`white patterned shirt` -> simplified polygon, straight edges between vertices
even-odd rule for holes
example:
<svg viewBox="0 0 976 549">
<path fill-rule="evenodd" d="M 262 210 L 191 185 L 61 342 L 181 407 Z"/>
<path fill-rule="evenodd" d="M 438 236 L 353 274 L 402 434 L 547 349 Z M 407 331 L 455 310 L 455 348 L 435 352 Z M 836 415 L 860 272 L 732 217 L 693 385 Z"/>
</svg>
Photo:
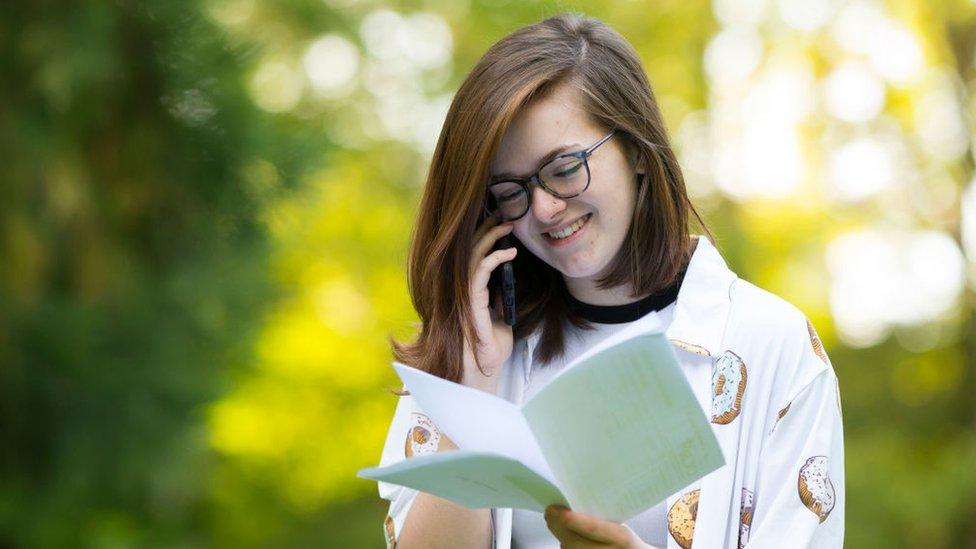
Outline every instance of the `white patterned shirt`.
<svg viewBox="0 0 976 549">
<path fill-rule="evenodd" d="M 801 548 L 842 548 L 844 527 L 844 454 L 839 388 L 834 370 L 812 325 L 802 312 L 788 302 L 736 276 L 707 238 L 701 236 L 681 285 L 666 335 L 675 347 L 679 362 L 708 419 L 724 455 L 726 464 L 666 498 L 668 536 L 666 549 Z M 435 451 L 421 431 L 437 431 L 408 394 L 399 398 L 380 463 L 383 467 L 414 454 Z M 521 404 L 533 367 L 532 357 L 540 336 L 538 332 L 518 341 L 504 367 L 497 395 Z M 379 494 L 392 503 L 385 524 L 388 547 L 394 545 L 417 491 L 380 482 Z M 493 548 L 510 549 L 512 540 L 512 509 L 492 509 Z M 656 322 L 656 315 L 647 315 L 648 322 Z"/>
</svg>

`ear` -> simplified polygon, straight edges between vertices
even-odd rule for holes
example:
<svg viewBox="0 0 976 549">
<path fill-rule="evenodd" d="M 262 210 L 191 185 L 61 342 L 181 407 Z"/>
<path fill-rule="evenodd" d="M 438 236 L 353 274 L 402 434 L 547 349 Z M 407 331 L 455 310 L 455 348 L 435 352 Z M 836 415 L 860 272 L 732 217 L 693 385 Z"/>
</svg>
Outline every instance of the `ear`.
<svg viewBox="0 0 976 549">
<path fill-rule="evenodd" d="M 640 168 L 639 150 L 630 135 L 625 133 L 620 133 L 621 138 L 620 143 L 623 152 L 629 165 L 632 167 Z"/>
</svg>

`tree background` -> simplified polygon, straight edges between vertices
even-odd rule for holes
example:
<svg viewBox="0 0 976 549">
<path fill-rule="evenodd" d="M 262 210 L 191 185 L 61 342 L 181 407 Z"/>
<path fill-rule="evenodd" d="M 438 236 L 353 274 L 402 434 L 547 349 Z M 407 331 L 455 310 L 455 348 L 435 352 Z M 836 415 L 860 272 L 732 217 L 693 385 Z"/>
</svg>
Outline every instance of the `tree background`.
<svg viewBox="0 0 976 549">
<path fill-rule="evenodd" d="M 362 0 L 121 0 L 102 2 L 11 2 L 0 11 L 0 137 L 3 154 L 0 242 L 0 547 L 381 546 L 385 504 L 355 470 L 376 464 L 394 403 L 387 335 L 408 338 L 416 327 L 405 284 L 406 249 L 427 165 L 452 93 L 483 52 L 507 32 L 565 10 L 601 17 L 633 43 L 644 60 L 681 158 L 691 192 L 736 273 L 800 306 L 817 327 L 840 377 L 846 430 L 849 547 L 976 547 L 976 320 L 976 187 L 973 182 L 976 3 L 966 0 L 662 0 L 650 1 Z"/>
</svg>

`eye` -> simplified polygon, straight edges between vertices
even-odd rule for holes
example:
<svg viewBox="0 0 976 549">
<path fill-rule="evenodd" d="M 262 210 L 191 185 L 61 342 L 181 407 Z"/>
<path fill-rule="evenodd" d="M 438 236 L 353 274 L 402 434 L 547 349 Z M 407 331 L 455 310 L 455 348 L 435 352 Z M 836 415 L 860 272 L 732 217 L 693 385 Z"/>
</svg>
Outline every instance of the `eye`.
<svg viewBox="0 0 976 549">
<path fill-rule="evenodd" d="M 512 192 L 507 193 L 497 197 L 498 202 L 507 202 L 516 200 L 525 192 L 520 188 Z"/>
<path fill-rule="evenodd" d="M 489 189 L 497 204 L 514 201 L 520 199 L 524 193 L 524 189 L 519 184 L 512 182 L 503 182 L 492 185 Z"/>
<path fill-rule="evenodd" d="M 583 162 L 579 159 L 574 157 L 559 158 L 543 168 L 542 173 L 543 178 L 558 179 L 567 179 L 575 177 L 580 171 L 583 166 Z"/>
<path fill-rule="evenodd" d="M 558 177 L 569 177 L 575 174 L 582 166 L 582 162 L 577 161 L 569 164 L 558 171 L 554 174 Z"/>
</svg>

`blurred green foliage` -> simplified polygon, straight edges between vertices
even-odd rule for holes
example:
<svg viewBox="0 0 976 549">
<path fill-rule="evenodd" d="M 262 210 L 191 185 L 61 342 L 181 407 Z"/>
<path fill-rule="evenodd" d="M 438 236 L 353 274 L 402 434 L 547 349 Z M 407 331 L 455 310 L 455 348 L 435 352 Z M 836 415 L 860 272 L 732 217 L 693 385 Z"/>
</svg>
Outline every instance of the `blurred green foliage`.
<svg viewBox="0 0 976 549">
<path fill-rule="evenodd" d="M 451 93 L 489 45 L 512 30 L 562 10 L 585 11 L 608 22 L 632 42 L 645 62 L 669 126 L 678 135 L 688 119 L 718 107 L 705 75 L 706 47 L 722 26 L 715 15 L 735 1 L 575 2 L 312 0 L 119 1 L 113 3 L 13 2 L 0 11 L 0 137 L 4 159 L 0 220 L 0 547 L 381 546 L 385 505 L 354 471 L 376 463 L 395 402 L 387 336 L 410 337 L 415 319 L 404 282 L 406 249 L 430 152 Z M 825 253 L 836 235 L 884 220 L 896 205 L 834 207 L 813 176 L 787 198 L 734 198 L 711 190 L 695 196 L 733 268 L 743 277 L 799 305 L 818 328 L 841 380 L 847 444 L 848 547 L 976 547 L 975 330 L 971 289 L 944 318 L 923 326 L 895 326 L 892 336 L 860 348 L 845 341 L 833 318 Z M 949 67 L 970 109 L 976 41 L 976 7 L 961 0 L 905 2 L 883 4 L 921 38 L 926 66 Z M 923 190 L 949 187 L 949 212 L 958 212 L 959 193 L 973 169 L 969 153 L 922 169 Z M 830 68 L 831 41 L 821 34 L 781 42 L 800 53 L 818 79 Z M 906 86 L 889 92 L 886 114 L 909 128 L 918 91 Z M 920 217 L 918 224 L 960 238 L 959 215 Z M 393 23 L 418 34 L 383 33 Z M 771 23 L 765 31 L 774 45 L 779 28 Z M 822 130 L 820 122 L 800 129 L 807 135 Z"/>
<path fill-rule="evenodd" d="M 0 546 L 207 545 L 214 511 L 209 478 L 216 458 L 208 448 L 204 407 L 226 391 L 235 376 L 249 371 L 256 323 L 273 293 L 266 270 L 270 239 L 258 216 L 271 199 L 317 161 L 309 152 L 321 139 L 301 128 L 287 128 L 255 108 L 239 80 L 248 52 L 233 50 L 196 2 L 163 1 L 103 3 L 38 2 L 6 4 L 0 15 L 3 61 L 0 65 L 0 133 L 4 145 L 3 198 L 0 202 L 0 453 Z M 260 161 L 273 165 L 274 184 L 247 178 L 247 171 Z"/>
</svg>

